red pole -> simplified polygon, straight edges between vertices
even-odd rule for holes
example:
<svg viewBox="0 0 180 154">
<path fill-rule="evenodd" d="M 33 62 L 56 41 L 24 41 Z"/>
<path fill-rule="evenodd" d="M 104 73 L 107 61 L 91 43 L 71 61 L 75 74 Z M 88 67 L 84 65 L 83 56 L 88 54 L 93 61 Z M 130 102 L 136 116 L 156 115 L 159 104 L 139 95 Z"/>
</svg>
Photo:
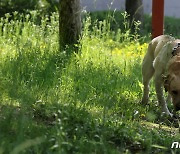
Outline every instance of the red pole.
<svg viewBox="0 0 180 154">
<path fill-rule="evenodd" d="M 158 36 L 163 34 L 164 24 L 164 0 L 152 0 L 152 37 L 154 38 Z"/>
</svg>

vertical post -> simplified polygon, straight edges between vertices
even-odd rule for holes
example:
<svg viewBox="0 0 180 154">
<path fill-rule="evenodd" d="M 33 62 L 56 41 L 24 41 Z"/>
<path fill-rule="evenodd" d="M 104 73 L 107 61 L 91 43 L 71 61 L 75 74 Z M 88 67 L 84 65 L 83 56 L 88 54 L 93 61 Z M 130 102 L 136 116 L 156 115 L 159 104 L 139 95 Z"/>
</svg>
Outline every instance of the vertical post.
<svg viewBox="0 0 180 154">
<path fill-rule="evenodd" d="M 158 36 L 163 34 L 164 24 L 164 0 L 152 0 L 152 37 L 154 38 Z"/>
</svg>

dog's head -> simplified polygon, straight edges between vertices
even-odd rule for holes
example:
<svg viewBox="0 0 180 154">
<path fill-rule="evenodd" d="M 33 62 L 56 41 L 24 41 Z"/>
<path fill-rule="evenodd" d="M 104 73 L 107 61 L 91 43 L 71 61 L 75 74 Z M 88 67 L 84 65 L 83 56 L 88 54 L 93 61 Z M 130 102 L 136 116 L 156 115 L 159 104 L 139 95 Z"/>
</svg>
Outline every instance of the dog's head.
<svg viewBox="0 0 180 154">
<path fill-rule="evenodd" d="M 180 74 L 170 74 L 165 77 L 163 77 L 164 79 L 164 87 L 166 92 L 170 92 L 168 93 L 170 94 L 172 98 L 172 102 L 174 107 L 176 111 L 180 110 Z"/>
</svg>

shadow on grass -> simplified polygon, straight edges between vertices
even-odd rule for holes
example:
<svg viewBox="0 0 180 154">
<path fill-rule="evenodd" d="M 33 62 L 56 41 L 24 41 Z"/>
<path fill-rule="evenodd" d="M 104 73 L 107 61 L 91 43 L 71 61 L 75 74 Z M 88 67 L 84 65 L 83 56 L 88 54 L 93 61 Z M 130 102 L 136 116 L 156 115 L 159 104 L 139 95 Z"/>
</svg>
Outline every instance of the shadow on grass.
<svg viewBox="0 0 180 154">
<path fill-rule="evenodd" d="M 100 68 L 94 68 L 90 65 L 85 69 L 81 69 L 73 70 L 74 74 L 71 74 L 73 72 L 68 72 L 72 75 L 73 83 L 72 87 L 74 91 L 69 91 L 73 94 L 72 99 L 75 102 L 85 103 L 85 105 L 79 107 L 63 100 L 59 98 L 61 103 L 55 102 L 45 102 L 42 100 L 37 101 L 38 95 L 39 97 L 42 91 L 38 87 L 32 91 L 25 86 L 19 85 L 14 86 L 11 82 L 8 86 L 7 82 L 3 84 L 5 90 L 6 96 L 12 101 L 12 105 L 7 105 L 6 102 L 0 108 L 1 111 L 0 116 L 0 131 L 4 133 L 0 133 L 0 145 L 7 154 L 10 150 L 29 139 L 43 136 L 45 138 L 43 142 L 25 150 L 27 152 L 38 152 L 42 153 L 47 152 L 80 152 L 85 153 L 89 152 L 102 153 L 123 152 L 129 149 L 133 152 L 136 151 L 144 151 L 149 150 L 147 147 L 151 141 L 141 142 L 147 137 L 147 130 L 139 127 L 139 124 L 130 120 L 135 106 L 137 106 L 136 98 L 130 94 L 123 93 L 124 90 L 137 93 L 136 86 L 139 86 L 135 82 L 141 77 L 139 77 L 136 64 L 133 68 L 135 73 L 126 75 L 122 73 L 120 68 L 118 67 L 109 68 L 108 70 Z M 88 110 L 87 105 L 93 105 L 97 106 L 107 107 L 111 110 L 112 109 L 111 115 L 103 116 L 104 113 L 100 113 L 98 116 L 94 115 Z M 119 114 L 115 114 L 116 110 L 121 110 L 118 112 L 127 113 L 120 117 Z M 137 135 L 138 131 L 143 137 L 139 139 L 136 139 Z M 4 95 L 2 92 L 1 97 L 2 101 L 5 101 Z M 151 131 L 148 135 L 152 141 Z M 127 98 L 128 95 L 134 100 Z M 115 102 L 117 102 L 117 109 L 115 104 Z M 128 88 L 132 86 L 132 90 Z M 116 121 L 111 119 L 118 119 Z"/>
<path fill-rule="evenodd" d="M 1 111 L 0 128 L 1 133 L 0 136 L 0 147 L 8 153 L 15 147 L 30 139 L 33 139 L 39 137 L 43 137 L 44 139 L 42 143 L 32 146 L 24 147 L 23 151 L 28 152 L 66 152 L 70 153 L 74 152 L 91 153 L 93 152 L 100 153 L 124 152 L 128 150 L 132 152 L 140 152 L 152 150 L 149 146 L 153 139 L 154 143 L 155 142 L 152 136 L 157 133 L 152 130 L 151 132 L 142 127 L 136 122 L 122 122 L 121 120 L 115 124 L 107 119 L 102 124 L 102 118 L 94 116 L 85 108 L 77 108 L 72 105 L 56 104 L 52 107 L 47 109 L 47 106 L 39 106 L 38 114 L 44 116 L 38 117 L 36 112 L 30 113 L 29 109 L 24 110 L 24 109 L 20 107 L 10 106 L 6 105 L 0 107 Z M 137 139 L 138 133 L 141 133 L 141 138 Z M 162 149 L 157 151 L 165 152 L 166 150 Z M 49 113 L 44 114 L 45 109 Z M 159 144 L 159 138 L 156 143 Z M 48 125 L 47 121 L 51 122 Z M 148 140 L 143 140 L 148 137 Z M 36 111 L 38 108 L 36 105 Z M 153 150 L 156 151 L 157 149 Z"/>
<path fill-rule="evenodd" d="M 28 152 L 63 152 L 96 152 L 117 151 L 113 142 L 114 138 L 111 142 L 111 135 L 106 135 L 113 131 L 109 128 L 97 122 L 85 109 L 81 109 L 75 108 L 71 106 L 66 106 L 58 105 L 58 108 L 54 107 L 53 106 L 53 110 L 49 108 L 43 107 L 39 108 L 37 117 L 37 106 L 35 112 L 25 109 L 20 106 L 18 107 L 9 105 L 0 106 L 1 113 L 0 116 L 1 117 L 0 122 L 1 122 L 0 129 L 1 132 L 0 137 L 0 147 L 4 152 L 9 153 L 16 147 L 22 144 L 28 140 L 33 139 L 39 137 L 43 137 L 44 139 L 41 144 L 36 144 L 32 147 L 28 145 L 21 150 Z M 121 148 L 124 147 L 124 142 L 117 143 L 118 138 L 116 141 L 117 146 Z M 49 113 L 49 115 L 43 113 L 46 109 Z M 119 137 L 124 140 L 123 136 Z M 51 122 L 47 125 L 47 121 Z M 122 133 L 119 135 L 123 135 Z"/>
</svg>

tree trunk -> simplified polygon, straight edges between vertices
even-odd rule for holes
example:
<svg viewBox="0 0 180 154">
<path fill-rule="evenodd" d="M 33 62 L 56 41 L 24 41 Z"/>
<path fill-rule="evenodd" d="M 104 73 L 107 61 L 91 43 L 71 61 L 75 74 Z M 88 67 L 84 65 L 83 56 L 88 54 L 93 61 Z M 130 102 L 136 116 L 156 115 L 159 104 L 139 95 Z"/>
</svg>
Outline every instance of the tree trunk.
<svg viewBox="0 0 180 154">
<path fill-rule="evenodd" d="M 134 21 L 140 21 L 142 24 L 143 20 L 143 14 L 144 16 L 143 6 L 143 0 L 126 0 L 125 6 L 126 10 L 126 11 L 128 14 L 129 16 L 130 14 L 129 19 L 130 26 L 132 29 L 133 32 L 135 27 L 134 25 Z"/>
<path fill-rule="evenodd" d="M 60 49 L 63 50 L 68 46 L 70 47 L 74 47 L 75 44 L 77 44 L 80 36 L 81 30 L 81 13 L 80 0 L 60 0 L 59 18 L 59 33 Z"/>
</svg>

